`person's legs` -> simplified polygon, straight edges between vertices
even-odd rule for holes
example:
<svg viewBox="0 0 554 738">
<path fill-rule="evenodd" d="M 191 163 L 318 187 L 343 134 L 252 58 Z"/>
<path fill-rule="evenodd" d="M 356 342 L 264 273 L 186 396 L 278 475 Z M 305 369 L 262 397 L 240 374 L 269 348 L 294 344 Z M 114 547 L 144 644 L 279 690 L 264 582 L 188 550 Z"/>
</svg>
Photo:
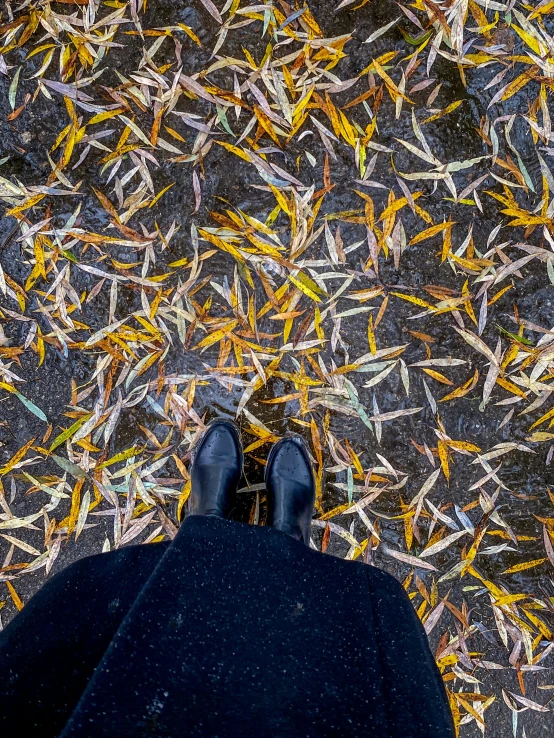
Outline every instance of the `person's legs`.
<svg viewBox="0 0 554 738">
<path fill-rule="evenodd" d="M 273 446 L 268 457 L 265 476 L 267 495 L 267 524 L 276 528 L 307 544 L 309 543 L 311 521 L 315 499 L 315 485 L 311 462 L 304 442 L 300 436 L 290 436 L 282 439 Z"/>
</svg>

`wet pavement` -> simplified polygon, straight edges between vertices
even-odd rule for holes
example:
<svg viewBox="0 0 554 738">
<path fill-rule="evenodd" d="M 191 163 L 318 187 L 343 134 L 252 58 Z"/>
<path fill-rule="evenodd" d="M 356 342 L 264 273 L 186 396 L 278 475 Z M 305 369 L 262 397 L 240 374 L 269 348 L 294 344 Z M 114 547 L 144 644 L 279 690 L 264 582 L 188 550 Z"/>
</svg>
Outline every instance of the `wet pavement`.
<svg viewBox="0 0 554 738">
<path fill-rule="evenodd" d="M 548 443 L 528 442 L 530 423 L 549 409 L 549 402 L 531 416 L 517 412 L 500 427 L 512 405 L 497 405 L 509 395 L 497 387 L 483 412 L 482 381 L 474 392 L 437 406 L 443 427 L 450 438 L 474 444 L 485 452 L 502 442 L 525 445 L 503 456 L 497 509 L 505 526 L 485 540 L 489 547 L 511 539 L 507 529 L 520 539 L 506 551 L 477 557 L 476 567 L 483 578 L 497 583 L 499 573 L 521 562 L 544 558 L 543 522 L 553 519 L 550 486 L 554 481 Z M 432 472 L 422 445 L 437 447 L 437 418 L 424 382 L 438 400 L 446 389 L 419 369 L 410 369 L 409 397 L 400 371 L 394 371 L 373 389 L 363 386 L 374 374 L 361 372 L 348 374 L 369 416 L 418 407 L 422 411 L 382 425 L 380 442 L 356 412 L 330 412 L 327 429 L 341 444 L 347 439 L 365 470 L 382 465 L 379 454 L 408 482 L 405 487 L 386 489 L 367 509 L 387 547 L 406 551 L 406 525 L 398 517 Z M 149 168 L 155 192 L 174 184 L 152 209 L 141 209 L 129 225 L 146 233 L 178 227 L 167 248 L 156 247 L 155 274 L 171 272 L 170 264 L 193 257 L 190 228 L 214 225 L 210 215 L 229 206 L 265 223 L 276 201 L 250 163 L 215 145 L 202 164 L 201 203 L 197 209 L 189 163 L 171 162 L 172 154 L 158 152 L 159 164 Z M 456 691 L 497 695 L 486 713 L 487 734 L 494 738 L 515 735 L 550 736 L 554 730 L 551 713 L 523 711 L 513 734 L 513 716 L 502 698 L 502 689 L 520 695 L 520 682 L 509 661 L 510 653 L 499 636 L 487 590 L 474 577 L 456 577 L 439 584 L 439 594 L 454 606 L 449 633 L 453 638 L 465 619 L 472 627 L 459 669 L 470 677 L 456 682 Z M 495 90 L 482 91 L 493 75 L 486 66 L 465 70 L 466 88 L 454 63 L 440 56 L 431 70 L 436 83 L 412 94 L 416 110 L 443 109 L 462 99 L 457 110 L 424 127 L 426 142 L 441 163 L 491 156 L 491 149 L 480 133 L 485 115 L 492 120 L 528 111 L 531 95 L 528 88 L 488 108 Z M 371 194 L 378 214 L 386 207 L 390 189 L 402 196 L 396 173 L 419 171 L 425 167 L 398 140 L 415 141 L 409 108 L 395 121 L 395 104 L 386 92 L 379 115 L 378 145 L 384 147 L 371 177 L 384 188 L 360 188 L 352 149 L 338 144 L 329 166 L 333 189 L 326 194 L 318 216 L 334 230 L 339 221 L 344 245 L 365 241 L 367 228 L 353 216 L 333 220 L 332 214 L 363 210 L 364 202 L 354 189 Z M 0 158 L 9 157 L 0 167 L 1 177 L 30 186 L 44 183 L 52 171 L 47 155 L 69 118 L 61 95 L 39 96 L 14 121 L 8 121 L 10 77 L 0 75 Z M 414 318 L 423 308 L 393 297 L 376 331 L 378 349 L 409 344 L 401 356 L 407 366 L 427 359 L 426 345 L 435 357 L 454 357 L 466 363 L 443 370 L 455 389 L 478 371 L 485 378 L 487 363 L 454 329 L 451 311 Z M 386 293 L 401 292 L 431 301 L 432 288 L 458 296 L 467 276 L 440 262 L 441 243 L 435 239 L 406 247 L 398 263 L 382 257 L 378 275 L 367 275 L 368 244 L 348 254 L 346 264 L 336 269 L 354 276 L 349 291 L 381 286 Z M 80 391 L 92 382 L 100 351 L 68 350 L 51 342 L 39 367 L 36 353 L 25 350 L 9 368 L 26 381 L 17 388 L 43 411 L 55 429 L 49 442 L 74 421 L 64 416 L 72 402 L 72 380 Z M 312 0 L 308 6 L 327 37 L 353 34 L 334 73 L 343 81 L 357 76 L 377 56 L 395 49 L 403 57 L 413 51 L 397 26 L 369 45 L 361 41 L 399 15 L 394 2 L 372 2 L 356 12 L 333 13 L 329 2 Z M 523 278 L 510 278 L 511 290 L 491 306 L 480 338 L 493 352 L 498 339 L 518 332 L 513 313 L 549 331 L 554 325 L 554 288 L 541 259 L 521 267 Z M 170 325 L 173 342 L 163 359 L 165 376 L 198 375 L 193 406 L 199 418 L 235 417 L 245 387 L 204 380 L 207 368 L 217 365 L 220 347 L 217 343 L 202 352 L 194 348 L 204 334 L 186 338 Z M 412 190 L 424 190 L 419 202 L 436 224 L 450 217 L 455 223 L 455 248 L 471 230 L 481 255 L 496 224 L 508 225 L 496 200 L 480 191 L 481 208 L 451 201 L 442 182 L 407 182 Z M 93 188 L 116 199 L 93 155 L 69 174 L 71 182 L 84 181 L 78 196 L 50 198 L 31 219 L 38 223 L 49 207 L 60 228 L 80 202 L 79 226 L 91 232 L 115 234 Z M 175 27 L 179 22 L 195 29 L 203 48 L 188 43 L 181 70 L 189 76 L 210 66 L 218 27 L 199 1 L 188 6 L 159 0 L 149 3 L 141 19 L 143 28 Z M 266 401 L 296 392 L 291 380 L 273 375 L 253 396 L 246 409 L 277 437 L 292 429 L 312 440 L 310 429 L 294 420 L 325 426 L 326 406 L 315 406 L 308 417 L 299 413 L 298 401 L 266 405 Z M 452 455 L 449 484 L 442 475 L 433 490 L 433 504 L 449 517 L 462 508 L 476 527 L 483 518 L 477 491 L 468 489 L 486 473 L 470 456 Z M 4 464 L 33 437 L 39 447 L 47 426 L 12 394 L 3 392 L 0 401 L 0 462 Z M 316 134 L 298 140 L 296 136 L 270 159 L 307 186 L 323 186 L 326 148 Z M 123 409 L 102 460 L 146 441 L 141 425 L 161 441 L 169 429 L 150 402 Z M 84 303 L 78 319 L 88 326 L 82 341 L 109 323 L 142 310 L 141 288 L 136 284 L 121 287 L 113 312 L 108 283 L 89 304 Z M 368 312 L 344 318 L 337 338 L 320 347 L 325 368 L 351 363 L 368 352 Z M 63 535 L 53 573 L 84 556 L 101 551 L 113 528 L 112 517 L 90 517 L 77 542 Z M 32 269 L 14 217 L 0 220 L 0 264 L 11 279 L 23 287 Z M 201 277 L 211 277 L 193 296 L 199 310 L 211 297 L 213 314 L 225 315 L 228 306 L 212 285 L 233 284 L 234 258 L 219 249 L 207 262 Z M 119 84 L 115 69 L 127 76 L 139 68 L 144 50 L 139 36 L 118 36 L 126 46 L 110 50 L 106 72 L 87 92 L 102 101 L 102 87 Z M 552 627 L 553 594 L 552 567 L 547 563 L 501 579 L 510 589 L 550 603 L 551 611 L 538 613 Z M 337 463 L 325 445 L 320 516 L 349 501 L 350 471 L 329 472 Z M 4 493 L 15 517 L 35 513 L 46 500 L 39 489 L 27 494 L 28 482 L 16 473 L 4 478 Z M 538 193 L 541 189 L 541 172 L 529 124 L 519 115 L 510 136 Z M 226 56 L 238 58 L 245 43 L 254 59 L 262 59 L 268 42 L 248 28 L 230 35 L 223 48 Z M 553 697 L 550 656 L 545 670 L 525 673 L 525 697 L 542 705 Z M 410 582 L 417 608 L 430 593 L 439 574 L 420 568 Z M 260 484 L 267 444 L 247 455 L 244 486 Z M 29 324 L 6 315 L 1 324 L 11 347 L 24 345 Z M 431 558 L 442 575 L 460 562 L 464 539 Z M 331 519 L 361 542 L 369 534 L 361 516 L 352 513 Z M 24 603 L 44 581 L 44 568 L 12 582 Z M 411 568 L 386 554 L 380 547 L 371 560 L 404 581 Z M 499 22 L 496 42 L 523 55 L 524 43 L 508 25 Z M 511 228 L 498 238 L 543 246 L 542 232 Z M 91 292 L 99 278 L 72 267 L 71 285 L 78 295 Z M 182 481 L 168 483 L 164 512 L 175 525 Z M 408 206 L 401 211 L 408 240 L 428 226 Z M 17 100 L 37 87 L 29 72 L 39 69 L 42 56 L 25 65 Z M 491 168 L 486 158 L 457 179 L 458 192 Z M 41 520 L 25 531 L 24 542 L 42 551 L 45 530 Z M 171 451 L 186 461 L 193 430 L 171 438 Z M 245 491 L 237 518 L 257 517 L 256 491 Z M 130 263 L 141 257 L 124 245 L 109 245 L 109 259 Z M 46 478 L 60 474 L 59 466 L 47 457 L 28 471 Z M 333 533 L 326 552 L 343 556 L 352 552 L 349 541 Z M 174 42 L 167 40 L 156 57 L 158 68 L 175 61 Z M 223 67 L 209 78 L 222 89 L 233 89 L 232 73 Z M 335 106 L 344 106 L 361 91 L 357 87 L 332 95 Z M 308 258 L 327 259 L 325 236 L 318 238 Z M 344 110 L 364 128 L 369 120 L 362 106 Z M 211 105 L 199 99 L 186 107 L 204 119 Z M 17 610 L 6 590 L 2 618 L 6 623 Z M 25 61 L 27 46 L 6 57 L 14 69 Z M 174 480 L 181 472 L 172 459 L 159 475 Z M 502 670 L 475 670 L 475 658 L 502 665 Z M 272 226 L 286 244 L 289 230 L 281 216 Z M 522 196 L 528 210 L 535 209 L 540 198 L 528 189 Z M 411 88 L 428 79 L 424 63 L 410 80 Z M 178 128 L 186 140 L 181 149 L 189 151 L 197 131 Z M 254 295 L 258 311 L 268 299 L 258 280 Z M 249 419 L 240 415 L 245 444 L 253 442 Z M 137 110 L 137 121 L 148 131 L 154 116 Z M 333 296 L 345 280 L 325 279 L 325 289 Z M 25 315 L 35 317 L 37 295 L 30 291 Z M 15 548 L 10 564 L 29 561 L 28 552 Z M 443 621 L 430 634 L 435 649 L 446 628 Z M 286 372 L 299 371 L 289 353 L 279 368 Z M 325 525 L 314 526 L 313 541 L 320 548 Z M 503 193 L 502 184 L 489 179 L 482 189 Z M 461 729 L 464 736 L 481 734 L 474 721 Z M 17 303 L 0 295 L 0 306 L 17 312 Z M 176 270 L 163 289 L 188 278 Z M 442 84 L 431 107 L 424 102 L 437 83 Z M 159 372 L 155 365 L 140 380 L 155 382 Z M 336 313 L 358 306 L 357 302 L 342 300 Z M 535 344 L 543 334 L 527 329 L 524 336 Z M 78 405 L 92 411 L 95 394 Z M 409 553 L 419 555 L 428 539 L 423 539 Z M 70 510 L 65 499 L 63 513 L 55 512 L 58 523 Z M 511 154 L 501 137 L 500 157 Z M 301 309 L 311 309 L 310 299 L 302 295 Z M 271 331 L 277 321 L 266 320 L 262 330 Z M 328 339 L 335 323 L 323 323 Z M 178 119 L 169 115 L 167 124 L 177 127 Z M 231 114 L 230 127 L 240 130 Z M 356 487 L 354 501 L 364 497 Z M 132 543 L 145 539 L 150 529 Z"/>
</svg>

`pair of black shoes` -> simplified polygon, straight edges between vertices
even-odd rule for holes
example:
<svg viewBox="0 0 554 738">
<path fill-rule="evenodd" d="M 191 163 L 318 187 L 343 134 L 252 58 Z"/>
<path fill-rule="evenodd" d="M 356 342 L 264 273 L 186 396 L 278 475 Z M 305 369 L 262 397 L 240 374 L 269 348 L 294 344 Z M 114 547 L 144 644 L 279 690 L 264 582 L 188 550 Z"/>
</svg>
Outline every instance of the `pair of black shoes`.
<svg viewBox="0 0 554 738">
<path fill-rule="evenodd" d="M 273 446 L 268 457 L 265 474 L 267 501 L 267 524 L 309 544 L 310 526 L 315 498 L 315 486 L 311 463 L 304 443 L 300 437 L 290 436 L 282 439 Z M 191 491 L 192 513 L 228 518 L 235 505 L 237 487 L 242 474 L 243 454 L 239 433 L 235 424 L 226 420 L 216 420 L 210 424 L 196 448 L 191 470 L 192 487 Z"/>
</svg>

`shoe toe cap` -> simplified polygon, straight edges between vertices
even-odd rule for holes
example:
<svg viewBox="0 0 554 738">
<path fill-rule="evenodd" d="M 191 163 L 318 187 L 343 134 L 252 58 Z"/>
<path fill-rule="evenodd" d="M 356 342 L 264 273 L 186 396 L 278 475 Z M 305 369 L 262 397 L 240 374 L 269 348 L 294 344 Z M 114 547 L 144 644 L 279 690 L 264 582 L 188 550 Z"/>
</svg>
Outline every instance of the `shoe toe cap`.
<svg viewBox="0 0 554 738">
<path fill-rule="evenodd" d="M 195 459 L 196 463 L 204 464 L 207 463 L 223 463 L 231 461 L 241 464 L 242 460 L 242 454 L 238 430 L 228 421 L 217 421 L 208 427 L 204 437 L 201 442 Z"/>
<path fill-rule="evenodd" d="M 288 479 L 292 480 L 298 484 L 310 486 L 313 480 L 311 465 L 304 443 L 300 438 L 293 437 L 283 439 L 270 460 L 270 474 L 276 475 L 282 479 Z"/>
</svg>

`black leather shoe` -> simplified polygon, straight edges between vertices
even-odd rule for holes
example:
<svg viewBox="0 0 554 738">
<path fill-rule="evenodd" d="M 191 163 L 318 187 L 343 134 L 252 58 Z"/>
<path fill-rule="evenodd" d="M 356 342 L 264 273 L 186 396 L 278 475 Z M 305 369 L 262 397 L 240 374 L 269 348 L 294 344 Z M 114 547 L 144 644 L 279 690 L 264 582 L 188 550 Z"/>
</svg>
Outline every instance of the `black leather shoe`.
<svg viewBox="0 0 554 738">
<path fill-rule="evenodd" d="M 273 446 L 268 457 L 265 474 L 268 507 L 267 524 L 276 528 L 309 545 L 311 521 L 315 499 L 315 485 L 311 462 L 305 443 L 300 436 L 290 436 L 282 439 Z"/>
<path fill-rule="evenodd" d="M 195 450 L 191 471 L 191 514 L 208 515 L 227 518 L 235 505 L 237 486 L 241 476 L 243 464 L 243 453 L 238 428 L 232 421 L 219 419 L 210 423 Z"/>
</svg>

